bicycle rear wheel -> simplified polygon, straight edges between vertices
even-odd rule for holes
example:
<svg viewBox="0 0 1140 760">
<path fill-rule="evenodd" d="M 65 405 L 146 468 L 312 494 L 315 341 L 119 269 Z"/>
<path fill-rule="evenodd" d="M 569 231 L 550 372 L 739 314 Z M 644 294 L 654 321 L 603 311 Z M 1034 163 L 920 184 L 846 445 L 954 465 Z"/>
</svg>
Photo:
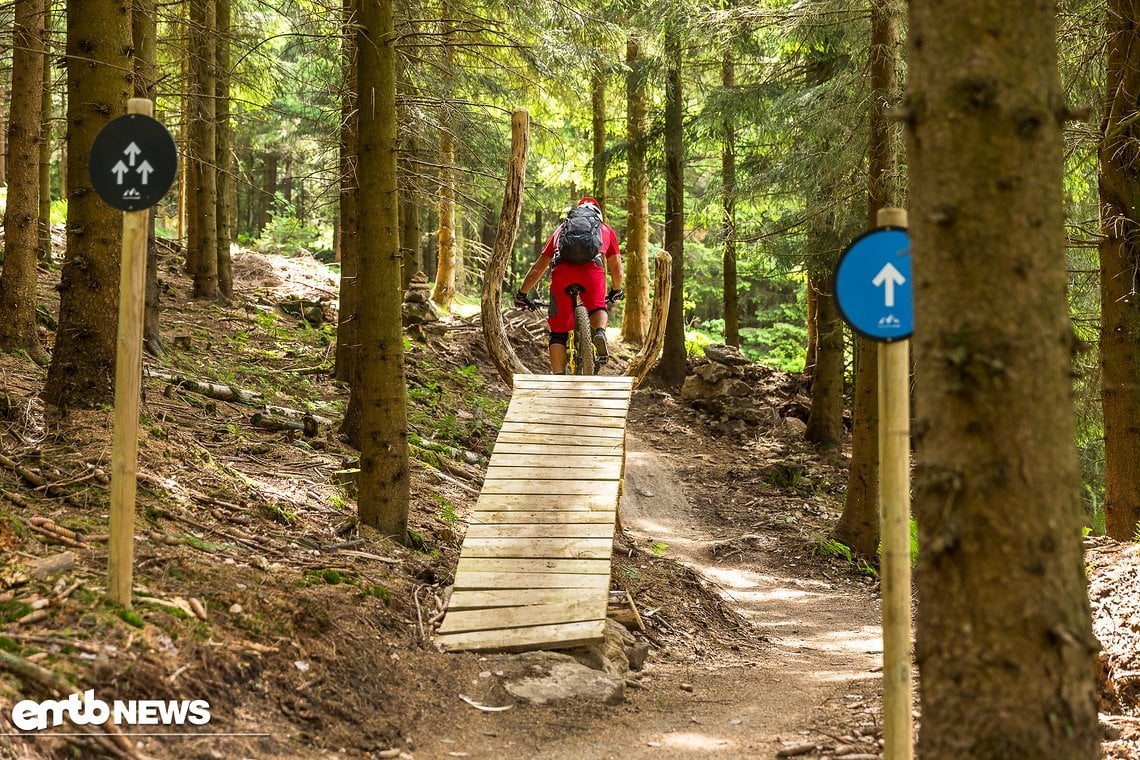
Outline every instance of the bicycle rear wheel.
<svg viewBox="0 0 1140 760">
<path fill-rule="evenodd" d="M 595 375 L 595 366 L 590 322 L 588 313 L 584 305 L 578 303 L 574 310 L 574 333 L 573 338 L 576 357 L 576 366 L 572 368 L 573 374 L 586 375 Z"/>
</svg>

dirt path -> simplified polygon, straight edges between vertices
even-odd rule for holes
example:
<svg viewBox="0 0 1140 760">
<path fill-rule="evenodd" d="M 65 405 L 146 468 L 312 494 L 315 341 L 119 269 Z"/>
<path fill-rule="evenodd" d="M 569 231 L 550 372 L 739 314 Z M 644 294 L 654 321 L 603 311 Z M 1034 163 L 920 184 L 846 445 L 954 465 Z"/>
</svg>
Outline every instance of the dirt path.
<svg viewBox="0 0 1140 760">
<path fill-rule="evenodd" d="M 576 705 L 545 708 L 522 706 L 503 713 L 462 714 L 441 734 L 416 737 L 416 758 L 507 757 L 571 760 L 614 758 L 770 757 L 787 744 L 805 743 L 854 733 L 877 722 L 881 647 L 877 603 L 868 589 L 849 579 L 836 582 L 800 577 L 763 547 L 777 536 L 760 533 L 746 539 L 750 552 L 721 551 L 741 541 L 741 529 L 721 526 L 707 511 L 721 496 L 715 483 L 693 482 L 692 472 L 682 476 L 692 452 L 665 453 L 644 438 L 631 433 L 621 516 L 628 543 L 688 565 L 719 590 L 725 600 L 756 626 L 756 647 L 722 646 L 712 629 L 682 652 L 658 651 L 621 706 Z M 873 738 L 866 738 L 864 751 L 876 752 Z M 686 600 L 673 597 L 671 604 L 683 606 Z"/>
</svg>

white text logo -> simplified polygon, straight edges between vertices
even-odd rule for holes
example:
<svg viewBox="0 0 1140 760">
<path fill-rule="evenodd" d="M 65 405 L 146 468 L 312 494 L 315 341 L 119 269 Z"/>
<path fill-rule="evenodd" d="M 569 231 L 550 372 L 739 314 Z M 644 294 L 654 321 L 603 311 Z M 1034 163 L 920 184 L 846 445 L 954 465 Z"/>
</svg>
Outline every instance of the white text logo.
<svg viewBox="0 0 1140 760">
<path fill-rule="evenodd" d="M 73 693 L 66 699 L 41 701 L 25 700 L 16 703 L 12 710 L 12 722 L 21 731 L 33 731 L 60 726 L 67 720 L 78 726 L 90 725 L 99 726 L 109 721 L 119 726 L 128 725 L 183 725 L 204 726 L 210 722 L 210 704 L 204 700 L 165 701 L 161 700 L 116 700 L 109 704 L 94 697 L 94 690 L 86 690 L 83 694 Z"/>
</svg>

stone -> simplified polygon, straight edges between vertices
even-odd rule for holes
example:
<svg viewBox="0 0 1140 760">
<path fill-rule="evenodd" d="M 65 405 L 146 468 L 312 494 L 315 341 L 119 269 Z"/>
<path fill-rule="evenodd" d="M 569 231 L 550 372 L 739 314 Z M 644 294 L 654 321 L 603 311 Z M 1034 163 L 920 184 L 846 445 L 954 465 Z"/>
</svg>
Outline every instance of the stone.
<svg viewBox="0 0 1140 760">
<path fill-rule="evenodd" d="M 740 366 L 752 364 L 752 361 L 741 353 L 738 348 L 722 344 L 709 344 L 704 347 L 705 354 L 711 361 L 722 364 Z"/>
<path fill-rule="evenodd" d="M 496 670 L 503 672 L 500 681 L 505 692 L 516 700 L 532 704 L 552 704 L 574 699 L 585 699 L 609 705 L 619 704 L 624 700 L 625 678 L 615 679 L 598 670 L 583 665 L 568 654 L 538 651 L 524 653 L 497 663 Z"/>
<path fill-rule="evenodd" d="M 630 668 L 626 648 L 628 642 L 633 642 L 633 637 L 623 625 L 614 620 L 607 618 L 603 641 L 598 644 L 566 650 L 566 653 L 585 666 L 601 671 L 612 678 L 625 680 Z"/>
<path fill-rule="evenodd" d="M 801 437 L 806 433 L 807 427 L 806 423 L 799 419 L 794 417 L 787 417 L 783 419 L 783 428 L 785 433 L 793 437 Z"/>
<path fill-rule="evenodd" d="M 626 653 L 631 671 L 641 671 L 644 667 L 650 651 L 650 646 L 648 642 L 642 641 L 635 641 L 631 646 L 627 647 Z"/>
<path fill-rule="evenodd" d="M 695 369 L 695 374 L 705 381 L 709 383 L 715 384 L 739 375 L 739 370 L 729 365 L 714 362 L 710 362 L 699 366 Z"/>
<path fill-rule="evenodd" d="M 686 401 L 695 401 L 710 398 L 712 395 L 713 386 L 702 378 L 696 375 L 688 375 L 684 381 L 681 390 L 682 399 Z"/>
<path fill-rule="evenodd" d="M 413 302 L 405 301 L 402 311 L 403 322 L 404 326 L 421 325 L 438 322 L 440 319 L 440 314 L 437 307 L 429 298 L 423 301 Z"/>
</svg>

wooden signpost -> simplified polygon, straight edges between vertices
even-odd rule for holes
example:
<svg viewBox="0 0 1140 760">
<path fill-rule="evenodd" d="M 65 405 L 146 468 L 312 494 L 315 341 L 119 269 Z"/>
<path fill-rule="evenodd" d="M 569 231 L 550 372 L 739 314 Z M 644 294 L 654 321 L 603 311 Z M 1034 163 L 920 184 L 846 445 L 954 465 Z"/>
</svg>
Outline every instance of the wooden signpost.
<svg viewBox="0 0 1140 760">
<path fill-rule="evenodd" d="M 118 321 L 111 486 L 110 534 L 108 569 L 108 595 L 112 601 L 127 607 L 131 604 L 138 425 L 149 210 L 168 190 L 176 173 L 177 153 L 173 140 L 163 126 L 152 118 L 153 102 L 144 98 L 130 98 L 126 115 L 106 124 L 93 143 L 89 165 L 93 186 L 105 203 L 124 211 Z"/>
<path fill-rule="evenodd" d="M 878 227 L 852 243 L 841 257 L 835 276 L 837 302 L 845 320 L 860 334 L 879 343 L 877 354 L 878 378 L 881 553 L 884 704 L 883 717 L 885 760 L 911 760 L 913 753 L 912 691 L 910 649 L 911 637 L 910 494 L 909 466 L 910 462 L 909 338 L 913 331 L 913 308 L 906 210 L 886 207 L 878 212 Z"/>
</svg>

